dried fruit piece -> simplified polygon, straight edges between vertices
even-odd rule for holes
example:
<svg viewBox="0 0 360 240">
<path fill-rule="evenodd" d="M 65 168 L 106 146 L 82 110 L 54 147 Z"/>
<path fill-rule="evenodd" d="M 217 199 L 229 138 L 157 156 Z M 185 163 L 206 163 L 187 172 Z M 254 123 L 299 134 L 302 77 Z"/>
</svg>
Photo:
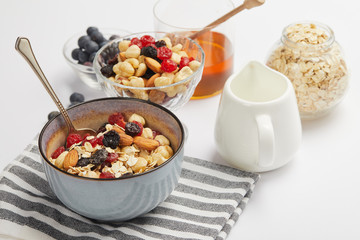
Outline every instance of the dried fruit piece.
<svg viewBox="0 0 360 240">
<path fill-rule="evenodd" d="M 106 162 L 110 162 L 110 163 L 115 161 L 118 160 L 119 155 L 116 153 L 108 153 L 108 155 L 105 161 Z"/>
<path fill-rule="evenodd" d="M 71 167 L 75 167 L 77 164 L 79 158 L 78 156 L 78 152 L 74 149 L 70 151 L 65 157 L 63 164 L 64 169 L 67 170 Z"/>
<path fill-rule="evenodd" d="M 131 121 L 136 124 L 140 127 L 140 132 L 136 135 L 139 136 L 141 135 L 143 131 L 143 127 L 142 123 L 141 123 L 137 121 Z"/>
<path fill-rule="evenodd" d="M 164 60 L 161 64 L 161 70 L 165 72 L 172 72 L 176 70 L 177 69 L 177 65 L 174 61 L 170 59 L 168 59 Z"/>
<path fill-rule="evenodd" d="M 108 121 L 109 123 L 113 125 L 116 124 L 119 126 L 124 128 L 125 126 L 124 115 L 123 117 L 122 113 L 116 112 L 118 113 L 113 113 L 113 114 L 109 116 Z"/>
<path fill-rule="evenodd" d="M 133 137 L 138 135 L 141 131 L 141 129 L 139 125 L 133 122 L 127 122 L 125 126 L 125 133 Z"/>
<path fill-rule="evenodd" d="M 107 172 L 104 172 L 100 173 L 99 179 L 100 178 L 115 178 L 115 175 L 113 173 Z"/>
<path fill-rule="evenodd" d="M 58 157 L 61 153 L 65 151 L 65 147 L 63 146 L 61 146 L 55 150 L 51 155 L 51 158 L 54 159 L 58 158 Z"/>
<path fill-rule="evenodd" d="M 152 139 L 148 139 L 140 136 L 136 136 L 135 138 L 134 136 L 134 143 L 139 147 L 143 149 L 151 151 L 155 149 L 160 145 L 158 141 Z"/>
<path fill-rule="evenodd" d="M 130 44 L 129 46 L 136 45 L 140 48 L 142 48 L 143 47 L 141 42 L 139 38 L 135 37 L 131 39 Z"/>
<path fill-rule="evenodd" d="M 108 153 L 106 150 L 107 149 L 101 149 L 97 151 L 88 159 L 90 160 L 90 164 L 96 165 L 94 166 L 96 167 L 102 164 L 107 159 Z"/>
<path fill-rule="evenodd" d="M 79 134 L 71 133 L 70 133 L 67 138 L 66 145 L 67 148 L 71 147 L 73 144 L 81 142 L 83 139 Z"/>
<path fill-rule="evenodd" d="M 152 44 L 156 45 L 155 44 L 155 38 L 149 35 L 143 35 L 140 39 L 140 41 L 143 47 L 150 46 Z"/>
<path fill-rule="evenodd" d="M 104 146 L 109 147 L 112 149 L 116 149 L 120 142 L 120 138 L 119 134 L 116 131 L 112 130 L 104 134 L 104 138 L 103 138 L 102 142 Z"/>
<path fill-rule="evenodd" d="M 158 51 L 157 57 L 162 60 L 170 59 L 172 55 L 172 50 L 166 47 L 159 47 L 157 53 Z"/>
</svg>

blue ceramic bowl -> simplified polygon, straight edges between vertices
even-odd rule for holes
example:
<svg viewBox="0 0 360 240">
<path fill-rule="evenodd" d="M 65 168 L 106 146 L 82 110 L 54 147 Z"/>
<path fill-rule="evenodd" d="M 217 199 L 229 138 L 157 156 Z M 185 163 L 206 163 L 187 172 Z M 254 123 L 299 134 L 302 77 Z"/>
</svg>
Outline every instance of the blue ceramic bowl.
<svg viewBox="0 0 360 240">
<path fill-rule="evenodd" d="M 105 98 L 86 102 L 73 107 L 67 111 L 75 126 L 97 129 L 105 122 L 110 114 L 116 112 L 123 112 L 126 117 L 134 113 L 142 115 L 146 119 L 148 127 L 162 132 L 169 139 L 175 154 L 168 160 L 157 168 L 143 173 L 116 179 L 93 179 L 70 174 L 58 168 L 47 159 L 55 149 L 64 144 L 67 132 L 65 123 L 61 115 L 48 122 L 41 131 L 39 138 L 39 147 L 46 176 L 51 188 L 60 201 L 70 209 L 77 213 L 86 217 L 102 221 L 125 221 L 149 212 L 169 196 L 177 184 L 180 176 L 184 152 L 184 130 L 182 124 L 176 116 L 164 107 L 138 99 L 124 98 Z"/>
</svg>

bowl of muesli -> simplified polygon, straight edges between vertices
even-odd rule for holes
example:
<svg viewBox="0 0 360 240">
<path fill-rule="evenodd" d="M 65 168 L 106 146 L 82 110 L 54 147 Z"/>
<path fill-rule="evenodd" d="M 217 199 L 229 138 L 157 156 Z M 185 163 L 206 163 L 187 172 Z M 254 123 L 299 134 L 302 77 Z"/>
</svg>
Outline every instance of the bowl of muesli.
<svg viewBox="0 0 360 240">
<path fill-rule="evenodd" d="M 184 129 L 178 118 L 167 109 L 157 104 L 134 98 L 104 98 L 85 102 L 68 109 L 69 116 L 76 126 L 80 127 L 84 126 L 99 130 L 94 136 L 86 135 L 68 134 L 66 125 L 61 115 L 59 115 L 48 122 L 41 131 L 38 142 L 44 168 L 47 179 L 51 188 L 59 200 L 70 209 L 83 216 L 102 221 L 125 221 L 149 212 L 169 196 L 177 184 L 179 179 L 184 152 Z"/>
<path fill-rule="evenodd" d="M 99 83 L 107 95 L 111 97 L 131 97 L 145 100 L 159 104 L 173 111 L 177 110 L 189 101 L 202 77 L 205 59 L 205 55 L 203 50 L 200 45 L 191 39 L 184 36 L 180 33 L 150 32 L 141 32 L 121 37 L 109 42 L 100 49 L 95 56 L 93 66 Z"/>
</svg>

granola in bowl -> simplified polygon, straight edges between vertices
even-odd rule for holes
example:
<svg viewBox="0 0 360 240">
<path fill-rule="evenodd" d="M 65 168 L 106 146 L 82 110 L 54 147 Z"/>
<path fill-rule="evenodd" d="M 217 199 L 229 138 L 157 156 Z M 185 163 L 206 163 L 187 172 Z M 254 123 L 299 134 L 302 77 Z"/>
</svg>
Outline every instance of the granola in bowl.
<svg viewBox="0 0 360 240">
<path fill-rule="evenodd" d="M 119 178 L 125 176 L 142 173 L 153 169 L 162 164 L 174 154 L 169 139 L 157 131 L 147 127 L 145 118 L 135 113 L 130 116 L 126 122 L 122 113 L 117 112 L 110 115 L 107 122 L 100 127 L 96 136 L 86 136 L 82 137 L 77 134 L 71 134 L 67 137 L 65 146 L 61 146 L 54 151 L 49 158 L 49 161 L 57 167 L 71 174 L 91 178 Z"/>
</svg>

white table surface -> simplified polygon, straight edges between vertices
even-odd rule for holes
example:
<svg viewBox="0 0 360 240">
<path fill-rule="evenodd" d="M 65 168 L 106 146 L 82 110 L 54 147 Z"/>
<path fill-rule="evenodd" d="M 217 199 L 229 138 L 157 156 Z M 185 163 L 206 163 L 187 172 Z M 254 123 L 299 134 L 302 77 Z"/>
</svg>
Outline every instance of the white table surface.
<svg viewBox="0 0 360 240">
<path fill-rule="evenodd" d="M 271 47 L 278 39 L 284 26 L 297 20 L 312 20 L 326 23 L 334 30 L 336 38 L 343 47 L 346 54 L 347 62 L 351 70 L 351 87 L 345 99 L 332 114 L 324 118 L 303 123 L 303 142 L 296 159 L 281 169 L 263 174 L 246 209 L 233 228 L 227 239 L 328 239 L 360 239 L 360 143 L 359 138 L 360 134 L 360 70 L 358 63 L 360 40 L 359 28 L 360 16 L 360 1 L 310 0 L 293 1 L 285 0 L 267 0 L 264 6 L 241 13 L 230 20 L 236 22 L 235 63 L 235 71 L 239 70 L 246 62 L 253 59 L 264 61 Z M 90 89 L 76 77 L 62 56 L 62 46 L 69 36 L 90 26 L 126 29 L 135 32 L 153 30 L 152 7 L 156 0 L 124 1 L 63 0 L 59 1 L 35 0 L 0 0 L 0 7 L 0 90 L 0 124 L 1 128 L 0 143 L 0 170 L 13 160 L 25 147 L 41 129 L 47 120 L 47 114 L 57 108 L 33 72 L 22 57 L 13 49 L 17 36 L 25 36 L 30 39 L 38 61 L 59 97 L 65 105 L 69 105 L 69 97 L 72 92 L 82 92 L 88 100 L 105 96 L 102 92 Z M 190 133 L 184 154 L 225 164 L 217 153 L 213 135 L 215 124 L 215 118 L 220 96 L 203 100 L 192 100 L 176 113 L 188 126 Z M 236 0 L 236 6 L 243 1 Z"/>
</svg>

